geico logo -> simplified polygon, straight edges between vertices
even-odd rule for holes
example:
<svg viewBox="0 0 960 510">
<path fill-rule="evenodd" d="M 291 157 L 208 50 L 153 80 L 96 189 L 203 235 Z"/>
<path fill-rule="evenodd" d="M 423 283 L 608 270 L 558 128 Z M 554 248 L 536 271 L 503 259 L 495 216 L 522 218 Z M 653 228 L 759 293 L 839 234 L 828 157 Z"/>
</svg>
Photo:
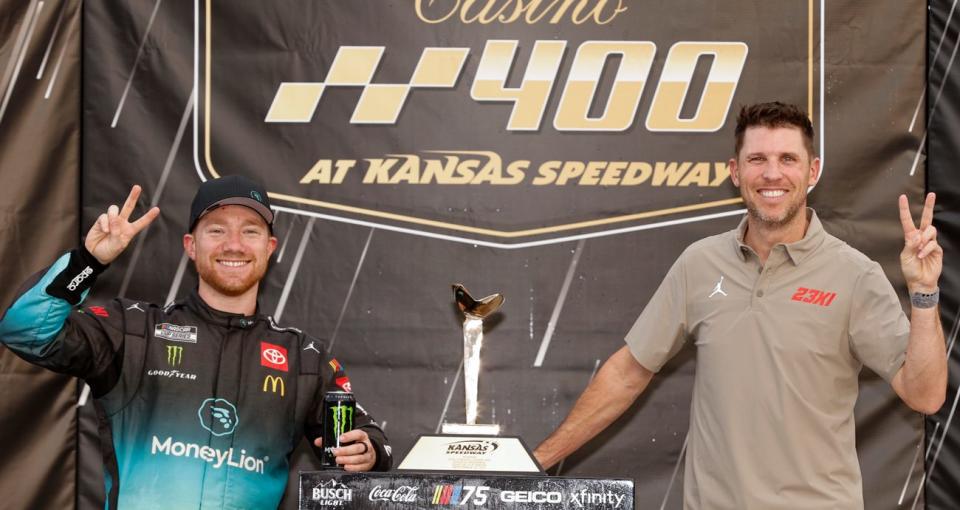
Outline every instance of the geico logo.
<svg viewBox="0 0 960 510">
<path fill-rule="evenodd" d="M 547 503 L 558 504 L 562 502 L 562 493 L 558 492 L 532 491 L 501 491 L 500 496 L 501 501 L 505 502 L 526 503 Z"/>
<path fill-rule="evenodd" d="M 384 46 L 340 46 L 323 82 L 281 82 L 264 121 L 269 123 L 310 122 L 325 90 L 331 87 L 364 87 L 351 118 L 350 124 L 396 124 L 412 89 L 455 88 L 471 48 L 426 47 L 422 51 L 419 63 L 409 82 L 397 84 L 371 83 L 385 51 Z M 624 131 L 633 126 L 658 48 L 652 41 L 592 41 L 584 41 L 577 49 L 552 121 L 557 131 Z M 669 49 L 646 119 L 646 128 L 651 131 L 708 132 L 719 130 L 724 124 L 748 54 L 748 46 L 742 42 L 705 42 L 679 41 Z M 529 60 L 518 87 L 506 87 L 507 82 L 516 62 L 519 40 L 488 40 L 478 64 L 470 93 L 472 99 L 479 102 L 512 103 L 513 107 L 506 127 L 508 131 L 539 131 L 565 56 L 567 40 L 539 40 L 534 43 Z M 681 118 L 680 114 L 687 97 L 698 61 L 704 55 L 714 57 L 693 118 Z M 596 97 L 606 61 L 618 55 L 621 60 L 607 98 Z M 608 105 L 600 117 L 589 116 L 593 103 Z"/>
</svg>

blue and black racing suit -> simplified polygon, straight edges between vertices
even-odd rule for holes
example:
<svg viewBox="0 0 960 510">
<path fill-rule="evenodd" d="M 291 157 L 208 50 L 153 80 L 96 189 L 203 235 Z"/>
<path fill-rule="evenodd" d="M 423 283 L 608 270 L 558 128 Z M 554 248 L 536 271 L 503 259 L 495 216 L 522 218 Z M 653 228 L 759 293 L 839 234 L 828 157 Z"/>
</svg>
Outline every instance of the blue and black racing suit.
<svg viewBox="0 0 960 510">
<path fill-rule="evenodd" d="M 108 508 L 277 508 L 287 481 L 290 455 L 304 435 L 311 441 L 322 433 L 322 397 L 327 390 L 352 389 L 341 365 L 327 355 L 324 344 L 296 329 L 280 327 L 267 315 L 242 316 L 210 309 L 194 290 L 184 301 L 161 308 L 141 302 L 117 299 L 103 305 L 78 307 L 98 274 L 106 268 L 82 248 L 61 257 L 54 265 L 30 279 L 0 321 L 0 341 L 28 362 L 86 380 L 100 405 L 105 457 Z M 358 406 L 353 426 L 366 430 L 377 454 L 376 470 L 389 470 L 392 461 L 386 437 L 371 416 Z"/>
</svg>

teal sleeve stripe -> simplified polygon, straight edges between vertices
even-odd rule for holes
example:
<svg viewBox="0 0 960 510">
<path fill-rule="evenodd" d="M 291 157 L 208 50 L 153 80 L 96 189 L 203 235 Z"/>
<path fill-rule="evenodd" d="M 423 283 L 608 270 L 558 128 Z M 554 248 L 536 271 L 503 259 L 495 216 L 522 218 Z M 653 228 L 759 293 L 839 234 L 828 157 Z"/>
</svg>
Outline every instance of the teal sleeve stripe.
<svg viewBox="0 0 960 510">
<path fill-rule="evenodd" d="M 39 355 L 45 346 L 55 338 L 63 327 L 72 307 L 67 301 L 48 295 L 45 290 L 58 275 L 67 268 L 71 255 L 67 253 L 60 257 L 46 272 L 39 282 L 18 298 L 8 310 L 0 326 L 0 341 L 18 351 Z M 82 298 L 86 297 L 86 291 Z"/>
</svg>

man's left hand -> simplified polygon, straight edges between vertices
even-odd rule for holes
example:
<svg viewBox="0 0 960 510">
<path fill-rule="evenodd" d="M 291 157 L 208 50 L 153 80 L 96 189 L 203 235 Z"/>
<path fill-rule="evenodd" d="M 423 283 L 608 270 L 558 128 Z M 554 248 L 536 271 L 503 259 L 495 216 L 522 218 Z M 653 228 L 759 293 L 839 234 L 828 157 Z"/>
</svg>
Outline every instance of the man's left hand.
<svg viewBox="0 0 960 510">
<path fill-rule="evenodd" d="M 343 466 L 346 471 L 357 472 L 364 472 L 369 471 L 376 465 L 376 452 L 371 442 L 367 433 L 361 429 L 355 429 L 340 435 L 340 444 L 349 443 L 354 443 L 334 449 L 336 463 Z M 319 448 L 322 447 L 322 438 L 318 438 L 314 440 L 314 445 Z"/>
<path fill-rule="evenodd" d="M 906 195 L 900 195 L 899 200 L 899 212 L 904 234 L 904 247 L 900 255 L 902 272 L 908 288 L 911 293 L 916 292 L 931 293 L 936 290 L 938 280 L 942 270 L 943 251 L 937 240 L 937 233 L 932 224 L 934 206 L 936 197 L 934 193 L 928 193 L 925 201 L 918 228 L 914 223 Z"/>
</svg>

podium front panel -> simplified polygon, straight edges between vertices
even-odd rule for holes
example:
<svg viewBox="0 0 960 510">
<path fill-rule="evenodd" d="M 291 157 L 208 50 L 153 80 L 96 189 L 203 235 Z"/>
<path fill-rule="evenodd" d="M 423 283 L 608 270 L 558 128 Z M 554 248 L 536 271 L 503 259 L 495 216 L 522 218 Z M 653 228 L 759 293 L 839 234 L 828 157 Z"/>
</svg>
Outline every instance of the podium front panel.
<svg viewBox="0 0 960 510">
<path fill-rule="evenodd" d="M 426 473 L 353 473 L 332 470 L 300 473 L 299 509 L 306 510 L 347 509 L 391 509 L 470 508 L 524 510 L 559 509 L 634 509 L 634 481 L 625 479 L 602 479 L 532 476 L 492 475 L 486 476 Z"/>
</svg>

